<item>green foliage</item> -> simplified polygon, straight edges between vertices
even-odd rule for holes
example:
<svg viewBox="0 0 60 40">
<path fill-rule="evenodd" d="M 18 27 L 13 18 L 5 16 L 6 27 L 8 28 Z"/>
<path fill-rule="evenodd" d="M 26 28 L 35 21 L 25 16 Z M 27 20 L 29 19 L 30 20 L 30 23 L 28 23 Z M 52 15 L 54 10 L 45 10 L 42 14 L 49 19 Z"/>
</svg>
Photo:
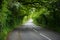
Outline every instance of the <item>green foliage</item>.
<svg viewBox="0 0 60 40">
<path fill-rule="evenodd" d="M 2 4 L 1 2 L 2 8 L 0 10 L 1 10 L 0 13 L 0 40 L 6 40 L 7 35 L 9 31 L 11 31 L 15 28 L 16 28 L 17 25 L 21 25 L 23 21 L 24 16 L 28 16 L 27 12 L 26 14 L 27 9 L 24 7 L 23 8 L 23 4 L 22 6 L 19 2 L 15 1 L 13 2 L 10 0 L 6 1 L 8 0 L 2 0 Z M 9 3 L 9 1 L 10 1 L 10 2 Z"/>
<path fill-rule="evenodd" d="M 58 0 L 53 0 L 49 1 L 49 0 L 44 1 L 42 0 L 42 1 L 41 5 L 45 8 L 43 8 L 42 9 L 46 8 L 48 10 L 45 10 L 45 12 L 41 10 L 36 14 L 40 14 L 39 15 L 39 16 L 36 15 L 34 19 L 36 22 L 36 24 L 37 22 L 39 26 L 40 25 L 53 30 L 58 31 L 60 32 L 60 28 L 59 30 L 60 26 L 60 1 Z M 43 12 L 41 12 L 41 11 L 42 11 Z M 40 8 L 40 9 L 41 9 L 41 8 Z M 40 13 L 39 13 L 39 12 L 40 12 Z"/>
<path fill-rule="evenodd" d="M 12 29 L 17 28 L 15 27 L 19 24 L 21 24 L 26 21 L 30 18 L 32 17 L 34 21 L 37 25 L 41 25 L 41 26 L 55 30 L 59 31 L 60 33 L 60 0 L 0 0 L 0 40 L 6 40 L 6 37 L 9 31 L 14 30 Z"/>
</svg>

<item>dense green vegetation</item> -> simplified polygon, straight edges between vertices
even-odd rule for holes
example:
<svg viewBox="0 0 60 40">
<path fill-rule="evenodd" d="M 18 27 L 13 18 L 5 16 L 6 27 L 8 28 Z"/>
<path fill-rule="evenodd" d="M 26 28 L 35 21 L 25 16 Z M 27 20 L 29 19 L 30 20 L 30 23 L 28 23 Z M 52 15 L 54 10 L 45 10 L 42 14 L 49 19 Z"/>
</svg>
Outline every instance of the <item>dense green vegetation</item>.
<svg viewBox="0 0 60 40">
<path fill-rule="evenodd" d="M 59 31 L 60 33 L 60 0 L 0 0 L 0 40 L 6 40 L 6 37 L 9 31 L 14 30 L 12 29 L 16 28 L 16 26 L 20 24 L 20 25 L 24 22 L 25 24 L 25 20 L 26 21 L 30 18 L 32 18 L 34 21 L 34 23 L 43 27 L 44 27 L 55 30 L 55 31 Z"/>
<path fill-rule="evenodd" d="M 24 16 L 28 16 L 29 12 L 28 14 L 25 12 L 29 10 L 22 5 L 20 5 L 22 4 L 16 1 L 8 0 L 1 0 L 0 3 L 0 40 L 6 40 L 7 35 L 9 31 L 14 30 L 12 29 L 16 28 L 17 25 L 21 25 L 23 22 Z M 2 2 L 1 3 L 1 1 L 2 1 Z"/>
<path fill-rule="evenodd" d="M 35 23 L 43 27 L 45 27 L 53 30 L 58 31 L 60 32 L 60 1 L 58 0 L 50 0 L 52 1 L 48 0 L 43 1 L 45 0 L 40 1 L 42 2 L 41 6 L 42 6 L 37 12 L 37 14 L 35 11 L 36 15 L 32 18 L 36 21 Z M 38 15 L 38 16 L 37 17 L 37 15 Z"/>
</svg>

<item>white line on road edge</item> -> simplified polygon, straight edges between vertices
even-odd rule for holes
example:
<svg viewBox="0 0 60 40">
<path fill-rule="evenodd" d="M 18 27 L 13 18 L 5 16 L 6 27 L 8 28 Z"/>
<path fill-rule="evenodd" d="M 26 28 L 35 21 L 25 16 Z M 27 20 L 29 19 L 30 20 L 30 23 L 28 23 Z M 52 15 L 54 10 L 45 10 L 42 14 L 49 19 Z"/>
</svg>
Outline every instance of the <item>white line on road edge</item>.
<svg viewBox="0 0 60 40">
<path fill-rule="evenodd" d="M 52 40 L 51 39 L 44 35 L 40 33 L 40 35 L 48 39 L 48 40 Z"/>
<path fill-rule="evenodd" d="M 49 40 L 52 40 L 50 38 L 40 33 L 40 35 L 44 37 Z M 37 30 L 33 29 L 35 32 L 39 32 Z"/>
<path fill-rule="evenodd" d="M 37 30 L 33 29 L 35 32 L 39 32 Z"/>
</svg>

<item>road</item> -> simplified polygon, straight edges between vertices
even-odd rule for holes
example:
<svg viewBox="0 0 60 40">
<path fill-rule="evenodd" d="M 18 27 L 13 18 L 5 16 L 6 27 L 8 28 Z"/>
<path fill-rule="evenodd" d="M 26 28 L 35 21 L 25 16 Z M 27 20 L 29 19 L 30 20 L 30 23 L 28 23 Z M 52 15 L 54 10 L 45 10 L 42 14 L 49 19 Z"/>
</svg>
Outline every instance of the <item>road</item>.
<svg viewBox="0 0 60 40">
<path fill-rule="evenodd" d="M 47 29 L 42 28 L 39 26 L 37 26 L 31 22 L 27 22 L 27 23 L 18 28 L 17 28 L 9 34 L 8 39 L 9 40 L 60 40 L 60 33 L 55 32 Z"/>
</svg>

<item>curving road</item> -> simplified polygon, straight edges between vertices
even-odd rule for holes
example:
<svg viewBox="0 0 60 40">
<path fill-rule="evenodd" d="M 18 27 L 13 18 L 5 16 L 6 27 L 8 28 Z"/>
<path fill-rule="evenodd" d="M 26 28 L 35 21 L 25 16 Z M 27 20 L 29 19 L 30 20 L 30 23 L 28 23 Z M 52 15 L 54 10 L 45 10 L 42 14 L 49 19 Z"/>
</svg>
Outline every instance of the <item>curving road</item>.
<svg viewBox="0 0 60 40">
<path fill-rule="evenodd" d="M 52 31 L 42 28 L 39 26 L 34 25 L 33 23 L 28 21 L 27 23 L 18 28 L 17 28 L 9 34 L 8 39 L 9 40 L 60 40 L 60 33 L 59 33 Z"/>
</svg>

